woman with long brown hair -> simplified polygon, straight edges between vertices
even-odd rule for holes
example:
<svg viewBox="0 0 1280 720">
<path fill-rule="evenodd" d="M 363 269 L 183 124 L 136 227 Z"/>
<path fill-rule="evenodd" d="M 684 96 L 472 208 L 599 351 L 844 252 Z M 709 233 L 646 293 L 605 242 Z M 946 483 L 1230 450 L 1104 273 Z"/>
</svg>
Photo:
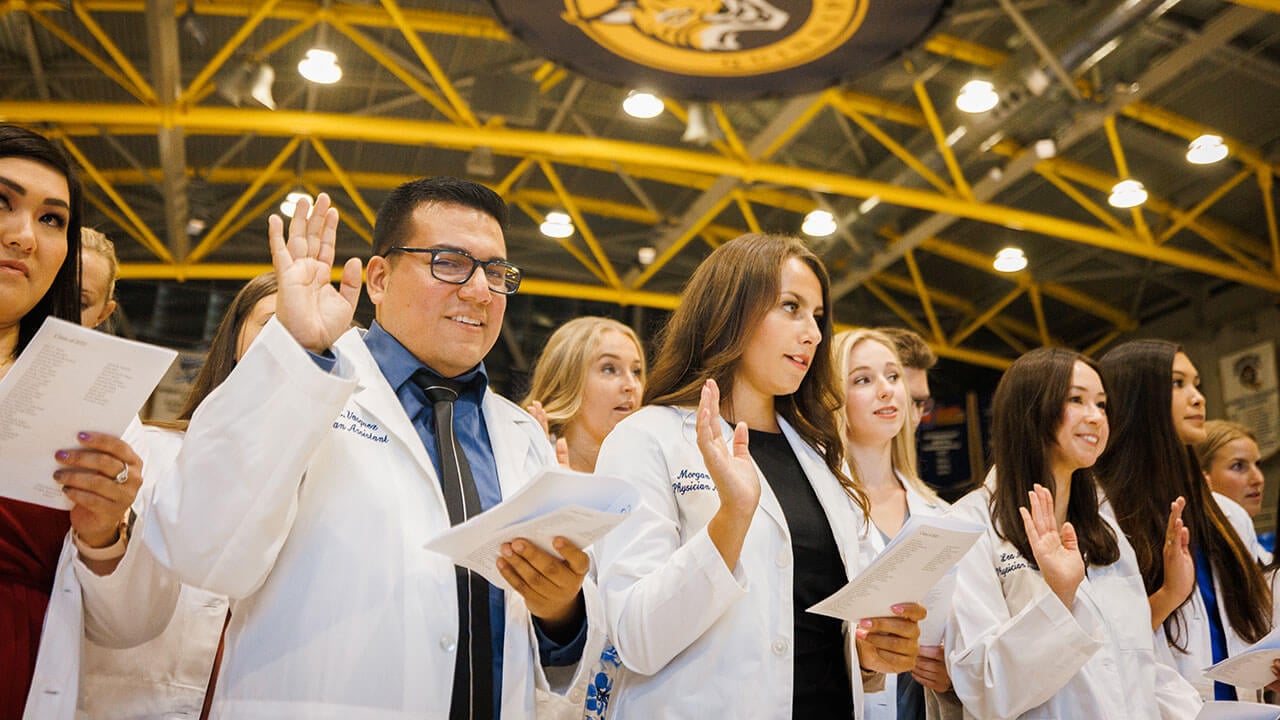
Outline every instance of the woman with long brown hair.
<svg viewBox="0 0 1280 720">
<path fill-rule="evenodd" d="M 1113 393 L 1113 442 L 1097 463 L 1097 474 L 1116 519 L 1135 550 L 1150 601 L 1153 631 L 1171 649 L 1176 666 L 1206 699 L 1236 700 L 1235 688 L 1205 679 L 1203 670 L 1262 638 L 1271 629 L 1271 600 L 1267 582 L 1240 534 L 1253 529 L 1234 528 L 1204 479 L 1194 446 L 1204 439 L 1205 403 L 1195 366 L 1178 345 L 1162 340 L 1138 340 L 1119 345 L 1101 358 L 1102 376 Z M 1180 517 L 1188 532 L 1184 542 L 1169 542 L 1166 513 L 1180 498 L 1186 501 Z"/>
<path fill-rule="evenodd" d="M 994 466 L 984 486 L 955 503 L 952 515 L 984 525 L 987 531 L 960 563 L 946 635 L 950 675 L 967 717 L 1089 718 L 1127 720 L 1194 717 L 1201 704 L 1194 690 L 1169 666 L 1162 664 L 1149 629 L 1150 612 L 1133 550 L 1111 520 L 1099 513 L 1097 489 L 1090 469 L 1108 443 L 1110 398 L 1094 362 L 1071 350 L 1044 347 L 1023 355 L 1002 375 L 993 399 L 991 449 Z"/>
<path fill-rule="evenodd" d="M 645 407 L 619 424 L 601 449 L 596 472 L 624 478 L 636 487 L 643 501 L 624 525 L 595 546 L 600 585 L 612 639 L 623 663 L 610 710 L 613 718 L 692 717 L 853 717 L 862 702 L 862 673 L 901 672 L 914 665 L 921 608 L 912 604 L 897 607 L 898 617 L 864 619 L 853 628 L 805 610 L 845 584 L 859 570 L 856 509 L 867 501 L 843 471 L 843 445 L 835 422 L 841 396 L 832 371 L 829 281 L 823 264 L 797 239 L 773 235 L 745 235 L 720 246 L 694 272 L 662 338 L 645 393 Z"/>
</svg>

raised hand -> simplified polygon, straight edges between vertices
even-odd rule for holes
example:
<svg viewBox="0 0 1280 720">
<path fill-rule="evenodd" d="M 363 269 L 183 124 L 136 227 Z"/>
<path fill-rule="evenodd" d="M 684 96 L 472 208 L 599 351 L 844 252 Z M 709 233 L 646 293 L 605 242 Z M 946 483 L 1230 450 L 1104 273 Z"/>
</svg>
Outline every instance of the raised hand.
<svg viewBox="0 0 1280 720">
<path fill-rule="evenodd" d="M 276 317 L 300 345 L 314 353 L 324 353 L 350 326 L 360 292 L 361 261 L 352 257 L 344 266 L 339 290 L 331 284 L 338 219 L 337 209 L 331 207 L 328 195 L 321 193 L 313 211 L 306 199 L 299 201 L 289 227 L 287 240 L 284 234 L 283 220 L 274 214 L 269 217 L 269 240 L 278 286 Z"/>
<path fill-rule="evenodd" d="M 1189 531 L 1180 518 L 1187 502 L 1180 495 L 1171 505 L 1162 552 L 1164 575 L 1163 585 L 1148 599 L 1151 605 L 1153 630 L 1161 625 L 1167 617 L 1183 603 L 1193 590 L 1196 579 L 1195 565 L 1189 546 Z"/>
<path fill-rule="evenodd" d="M 1044 487 L 1036 483 L 1032 491 L 1028 493 L 1031 511 L 1024 507 L 1019 508 L 1033 555 L 1045 581 L 1068 609 L 1072 607 L 1076 590 L 1085 576 L 1085 567 L 1074 528 L 1066 521 L 1059 530 L 1055 517 L 1053 495 Z"/>
<path fill-rule="evenodd" d="M 732 451 L 726 447 L 721 434 L 720 398 L 718 388 L 714 380 L 707 380 L 702 389 L 696 423 L 696 439 L 706 467 L 717 489 L 721 507 L 708 523 L 708 534 L 730 570 L 736 568 L 744 540 L 759 501 L 761 490 L 759 477 L 748 450 L 748 428 L 742 421 L 734 427 Z"/>
</svg>

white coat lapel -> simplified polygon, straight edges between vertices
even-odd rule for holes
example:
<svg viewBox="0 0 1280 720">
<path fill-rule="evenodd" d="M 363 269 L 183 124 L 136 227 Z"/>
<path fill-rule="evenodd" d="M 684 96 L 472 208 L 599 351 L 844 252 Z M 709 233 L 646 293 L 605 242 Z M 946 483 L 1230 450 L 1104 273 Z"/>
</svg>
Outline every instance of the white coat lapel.
<svg viewBox="0 0 1280 720">
<path fill-rule="evenodd" d="M 438 477 L 421 439 L 395 393 L 386 380 L 376 362 L 359 334 L 350 332 L 343 335 L 335 345 L 355 366 L 358 385 L 350 400 L 380 422 L 389 435 L 406 448 L 427 478 L 443 508 L 444 500 Z"/>
<path fill-rule="evenodd" d="M 778 417 L 779 424 L 799 461 L 825 512 L 847 573 L 852 578 L 859 570 L 857 534 L 860 524 L 852 501 L 817 451 L 808 445 L 782 417 Z"/>
<path fill-rule="evenodd" d="M 502 496 L 505 500 L 531 479 L 526 467 L 531 448 L 530 443 L 534 432 L 540 432 L 540 427 L 535 431 L 536 422 L 532 417 L 515 409 L 510 403 L 486 388 L 482 406 L 485 423 L 493 450 Z"/>
</svg>

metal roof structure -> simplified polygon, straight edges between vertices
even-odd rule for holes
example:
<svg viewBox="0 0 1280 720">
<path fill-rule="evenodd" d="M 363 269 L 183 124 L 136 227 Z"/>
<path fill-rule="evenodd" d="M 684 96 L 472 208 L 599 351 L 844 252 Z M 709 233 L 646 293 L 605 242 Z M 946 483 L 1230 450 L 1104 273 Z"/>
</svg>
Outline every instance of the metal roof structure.
<svg viewBox="0 0 1280 720">
<path fill-rule="evenodd" d="M 751 229 L 798 233 L 804 214 L 822 207 L 838 218 L 837 233 L 810 241 L 833 273 L 835 319 L 841 324 L 910 326 L 924 334 L 943 358 L 999 369 L 1029 348 L 1053 342 L 1095 353 L 1139 326 L 1238 286 L 1254 288 L 1261 304 L 1280 294 L 1280 252 L 1275 183 L 1280 154 L 1280 0 L 956 0 L 920 46 L 841 85 L 803 96 L 706 105 L 717 139 L 703 146 L 682 142 L 690 106 L 672 98 L 658 118 L 638 121 L 620 111 L 628 88 L 589 80 L 547 60 L 511 37 L 485 2 L 449 0 L 0 0 L 0 121 L 23 123 L 58 138 L 85 171 L 90 223 L 115 238 L 123 264 L 122 300 L 140 336 L 172 344 L 206 342 L 237 282 L 269 269 L 264 219 L 290 191 L 330 192 L 343 215 L 338 256 L 367 255 L 372 214 L 388 190 L 413 177 L 442 174 L 470 177 L 496 188 L 514 208 L 507 250 L 527 276 L 500 347 L 516 367 L 524 367 L 546 333 L 568 315 L 621 307 L 671 309 L 692 269 L 718 244 Z M 237 74 L 265 63 L 273 68 L 275 109 L 228 99 Z M 300 78 L 294 66 L 313 45 L 334 50 L 345 73 L 340 83 L 323 87 Z M 977 76 L 991 80 L 1002 96 L 993 111 L 967 115 L 953 105 L 959 86 Z M 1207 132 L 1223 137 L 1231 154 L 1213 165 L 1188 164 L 1188 141 Z M 1123 211 L 1106 204 L 1112 185 L 1127 177 L 1141 180 L 1150 196 L 1142 207 Z M 562 241 L 544 237 L 537 226 L 552 209 L 570 214 L 577 232 Z M 992 258 L 1006 244 L 1022 247 L 1030 268 L 1009 275 L 992 270 Z"/>
</svg>

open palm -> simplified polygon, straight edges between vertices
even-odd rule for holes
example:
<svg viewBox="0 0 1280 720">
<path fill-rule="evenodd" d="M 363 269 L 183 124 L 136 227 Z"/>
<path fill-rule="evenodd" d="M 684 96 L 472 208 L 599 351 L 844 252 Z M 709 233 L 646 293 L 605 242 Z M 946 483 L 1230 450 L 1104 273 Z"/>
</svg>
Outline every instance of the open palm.
<svg viewBox="0 0 1280 720">
<path fill-rule="evenodd" d="M 1037 483 L 1029 494 L 1030 512 L 1024 507 L 1018 509 L 1024 521 L 1024 527 L 1036 562 L 1046 583 L 1069 609 L 1072 605 L 1076 590 L 1085 576 L 1085 566 L 1074 529 L 1068 521 L 1059 528 L 1055 519 L 1053 495 L 1045 488 Z"/>
<path fill-rule="evenodd" d="M 715 380 L 707 380 L 702 390 L 697 418 L 697 443 L 709 473 L 715 483 L 723 506 L 744 510 L 749 514 L 754 511 L 761 493 L 760 480 L 748 450 L 748 431 L 744 422 L 735 426 L 731 452 L 724 442 L 721 433 L 720 396 Z"/>
<path fill-rule="evenodd" d="M 361 264 L 359 259 L 353 258 L 344 266 L 339 289 L 330 284 L 334 259 L 338 215 L 326 194 L 320 194 L 312 211 L 307 200 L 299 201 L 285 238 L 282 218 L 273 214 L 269 219 L 269 241 L 278 284 L 276 317 L 299 344 L 313 352 L 323 353 L 349 328 L 359 296 Z"/>
</svg>

